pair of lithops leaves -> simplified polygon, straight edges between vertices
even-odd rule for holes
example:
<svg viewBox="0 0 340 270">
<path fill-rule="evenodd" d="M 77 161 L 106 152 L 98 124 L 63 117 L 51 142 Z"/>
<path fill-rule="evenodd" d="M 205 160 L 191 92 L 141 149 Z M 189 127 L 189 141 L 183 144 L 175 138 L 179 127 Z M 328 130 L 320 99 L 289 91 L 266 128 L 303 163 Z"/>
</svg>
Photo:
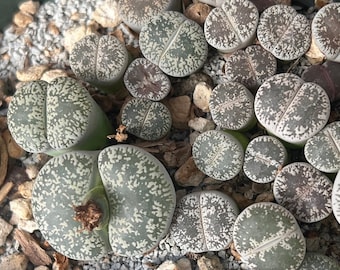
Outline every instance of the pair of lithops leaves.
<svg viewBox="0 0 340 270">
<path fill-rule="evenodd" d="M 108 119 L 105 114 L 90 95 L 86 88 L 81 85 L 77 80 L 67 77 L 61 77 L 53 80 L 49 83 L 41 80 L 27 83 L 17 89 L 9 106 L 8 113 L 8 127 L 15 141 L 25 150 L 29 152 L 36 153 L 42 152 L 53 155 L 70 150 L 91 150 L 100 149 L 107 144 L 106 136 L 112 132 L 112 127 Z"/>
<path fill-rule="evenodd" d="M 34 217 L 43 236 L 55 250 L 68 257 L 77 260 L 96 260 L 109 253 L 124 256 L 140 256 L 154 248 L 167 233 L 176 204 L 175 190 L 171 179 L 165 168 L 155 157 L 138 147 L 129 145 L 114 145 L 99 151 L 74 151 L 65 153 L 51 159 L 44 165 L 35 181 L 32 194 L 32 208 Z"/>
</svg>

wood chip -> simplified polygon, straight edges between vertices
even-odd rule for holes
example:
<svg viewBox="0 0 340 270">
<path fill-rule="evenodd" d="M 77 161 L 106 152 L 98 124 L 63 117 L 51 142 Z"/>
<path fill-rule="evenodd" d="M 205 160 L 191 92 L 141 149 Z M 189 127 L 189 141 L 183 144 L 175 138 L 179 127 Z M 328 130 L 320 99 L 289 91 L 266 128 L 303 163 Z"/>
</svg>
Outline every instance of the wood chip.
<svg viewBox="0 0 340 270">
<path fill-rule="evenodd" d="M 172 119 L 172 123 L 175 128 L 182 129 L 187 129 L 188 127 L 188 122 L 191 117 L 191 101 L 190 97 L 185 95 L 186 96 L 181 96 L 170 98 L 169 100 L 165 101 L 165 105 L 167 106 L 171 113 Z"/>
<path fill-rule="evenodd" d="M 1 135 L 0 136 L 0 186 L 2 185 L 6 177 L 7 172 L 8 160 L 8 155 L 7 148 L 6 144 Z"/>
<path fill-rule="evenodd" d="M 205 176 L 205 174 L 198 169 L 195 164 L 192 157 L 190 157 L 175 173 L 174 177 L 177 184 L 184 187 L 193 186 L 198 186 L 203 180 Z"/>
<path fill-rule="evenodd" d="M 52 270 L 68 270 L 69 268 L 69 262 L 68 258 L 63 255 L 59 253 L 54 253 L 53 256 L 55 260 L 53 264 Z"/>
<path fill-rule="evenodd" d="M 0 203 L 2 203 L 7 196 L 8 194 L 11 190 L 13 188 L 14 184 L 13 182 L 7 182 L 1 187 L 0 192 Z"/>
<path fill-rule="evenodd" d="M 19 159 L 25 155 L 26 153 L 26 151 L 21 148 L 15 141 L 10 133 L 8 129 L 6 129 L 3 133 L 3 138 L 6 143 L 8 153 L 9 157 L 11 157 L 15 159 Z"/>
</svg>

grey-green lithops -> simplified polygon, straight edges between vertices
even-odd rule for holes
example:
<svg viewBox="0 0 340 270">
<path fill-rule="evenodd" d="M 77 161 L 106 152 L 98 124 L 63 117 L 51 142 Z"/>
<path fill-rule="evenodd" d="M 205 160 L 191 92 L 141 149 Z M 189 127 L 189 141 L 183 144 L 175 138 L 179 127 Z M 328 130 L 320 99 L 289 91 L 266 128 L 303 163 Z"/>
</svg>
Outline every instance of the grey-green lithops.
<svg viewBox="0 0 340 270">
<path fill-rule="evenodd" d="M 235 221 L 233 235 L 234 245 L 237 251 L 240 255 L 242 261 L 252 269 L 257 270 L 277 270 L 298 269 L 304 258 L 306 250 L 306 245 L 304 237 L 297 222 L 292 214 L 286 209 L 278 204 L 267 202 L 262 202 L 250 205 L 241 212 Z"/>
<path fill-rule="evenodd" d="M 300 270 L 319 270 L 323 269 L 332 270 L 339 270 L 340 268 L 339 262 L 333 258 L 327 256 L 323 254 L 314 252 L 307 252 L 303 261 L 299 269 Z"/>
<path fill-rule="evenodd" d="M 331 200 L 333 213 L 338 223 L 340 224 L 340 172 L 338 172 L 334 181 Z"/>
<path fill-rule="evenodd" d="M 331 200 L 333 183 L 328 177 L 308 163 L 304 162 L 294 162 L 283 167 L 278 173 L 274 181 L 273 190 L 274 197 L 277 202 L 289 210 L 294 215 L 297 220 L 307 223 L 317 222 L 326 218 L 332 213 L 332 205 Z"/>
<path fill-rule="evenodd" d="M 139 38 L 139 43 L 142 54 L 149 60 L 160 67 L 161 70 L 168 75 L 176 77 L 184 77 L 189 75 L 200 69 L 203 65 L 207 57 L 208 51 L 208 46 L 201 28 L 197 23 L 187 18 L 181 13 L 174 11 L 164 11 L 157 16 L 153 17 L 146 25 L 142 27 Z"/>
<path fill-rule="evenodd" d="M 55 79 L 49 83 L 42 81 L 36 81 L 30 82 L 17 89 L 8 110 L 8 125 L 14 139 L 24 150 L 34 153 L 44 152 L 53 155 L 62 152 L 72 150 L 90 150 L 99 149 L 107 145 L 106 136 L 112 132 L 112 128 L 110 123 L 105 114 L 92 98 L 86 89 L 75 80 L 67 77 L 61 77 Z"/>
<path fill-rule="evenodd" d="M 232 240 L 233 225 L 239 212 L 237 205 L 232 198 L 221 192 L 209 190 L 191 193 L 186 195 L 181 199 L 175 212 L 174 219 L 170 229 L 170 232 L 178 246 L 184 251 L 198 253 L 209 251 L 218 251 L 228 247 Z"/>
<path fill-rule="evenodd" d="M 176 203 L 175 192 L 172 181 L 164 166 L 153 156 L 140 148 L 129 145 L 116 145 L 108 147 L 101 151 L 87 151 L 69 152 L 53 158 L 44 165 L 35 181 L 32 194 L 32 206 L 34 217 L 44 237 L 55 250 L 70 258 L 77 260 L 97 260 L 110 252 L 123 256 L 139 256 L 155 247 L 168 231 Z M 88 207 L 102 214 L 98 217 L 98 223 L 92 223 L 93 219 L 87 220 L 89 225 L 94 226 L 89 229 L 75 219 L 76 209 Z"/>
</svg>

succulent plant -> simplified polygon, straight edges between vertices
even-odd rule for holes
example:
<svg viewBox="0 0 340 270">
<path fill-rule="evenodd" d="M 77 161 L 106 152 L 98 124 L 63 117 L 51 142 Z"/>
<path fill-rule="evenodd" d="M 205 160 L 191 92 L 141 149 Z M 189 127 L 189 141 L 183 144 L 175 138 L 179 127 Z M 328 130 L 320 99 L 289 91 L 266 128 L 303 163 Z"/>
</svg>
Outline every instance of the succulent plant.
<svg viewBox="0 0 340 270">
<path fill-rule="evenodd" d="M 35 181 L 32 194 L 32 206 L 34 217 L 44 237 L 57 251 L 70 258 L 78 260 L 95 260 L 110 252 L 123 256 L 135 256 L 140 255 L 154 248 L 167 232 L 171 221 L 175 206 L 175 193 L 172 181 L 163 165 L 153 156 L 140 148 L 129 145 L 116 145 L 108 147 L 101 151 L 76 151 L 65 153 L 51 159 L 44 165 Z"/>
<path fill-rule="evenodd" d="M 296 75 L 288 73 L 281 73 L 268 78 L 259 88 L 255 96 L 254 104 L 255 114 L 258 120 L 268 132 L 278 137 L 284 141 L 297 146 L 303 146 L 307 140 L 321 130 L 327 123 L 330 113 L 330 102 L 327 93 L 317 84 L 309 82 L 304 82 L 301 78 Z"/>
<path fill-rule="evenodd" d="M 161 71 L 159 67 L 145 58 L 136 58 L 131 62 L 126 71 L 124 75 L 124 83 L 127 89 L 133 97 L 149 99 L 155 101 L 159 101 L 166 97 L 169 93 L 171 89 L 171 83 L 169 77 Z"/>
<path fill-rule="evenodd" d="M 333 213 L 338 223 L 340 224 L 340 172 L 338 172 L 334 181 L 332 193 L 332 199 L 331 197 L 332 207 Z"/>
<path fill-rule="evenodd" d="M 278 173 L 275 179 L 273 187 L 273 192 L 275 200 L 281 205 L 288 209 L 298 220 L 307 223 L 316 222 L 326 218 L 331 214 L 332 210 L 331 200 L 333 184 L 329 178 L 311 165 L 305 162 L 294 162 L 283 167 Z"/>
<path fill-rule="evenodd" d="M 236 51 L 237 49 L 244 48 L 252 43 L 256 35 L 256 30 L 259 18 L 259 14 L 257 8 L 251 1 L 245 0 L 229 0 L 231 1 L 226 1 L 219 7 L 214 8 L 207 16 L 204 26 L 204 33 L 207 41 L 211 46 L 224 53 L 230 53 Z"/>
<path fill-rule="evenodd" d="M 198 169 L 214 179 L 223 181 L 231 179 L 237 175 L 241 171 L 244 157 L 244 149 L 240 142 L 232 135 L 224 131 L 210 130 L 202 133 L 196 138 L 192 147 L 192 153 L 193 159 Z"/>
<path fill-rule="evenodd" d="M 304 154 L 307 161 L 316 168 L 321 171 L 327 173 L 337 173 L 340 169 L 340 121 L 336 121 L 329 124 L 323 129 L 315 135 L 309 139 L 307 141 L 304 148 Z"/>
<path fill-rule="evenodd" d="M 86 89 L 75 80 L 67 77 L 55 78 L 50 84 L 44 81 L 36 81 L 30 82 L 17 89 L 9 106 L 8 115 L 8 126 L 14 139 L 24 150 L 34 153 L 44 152 L 53 155 L 66 151 L 73 150 L 95 150 L 103 147 L 107 144 L 106 136 L 112 132 L 112 127 L 107 117 L 101 109 L 92 98 Z"/>
<path fill-rule="evenodd" d="M 257 30 L 257 37 L 261 45 L 270 52 L 277 58 L 281 60 L 294 60 L 306 53 L 310 46 L 311 42 L 311 33 L 310 24 L 307 18 L 303 15 L 298 13 L 292 6 L 284 5 L 273 5 L 263 11 L 260 17 Z"/>
<path fill-rule="evenodd" d="M 299 270 L 318 270 L 322 269 L 333 270 L 339 270 L 340 266 L 337 260 L 334 259 L 323 254 L 318 253 L 314 252 L 307 252 L 303 261 L 300 267 L 299 266 Z"/>
<path fill-rule="evenodd" d="M 195 192 L 185 195 L 180 201 L 175 211 L 174 218 L 171 226 L 170 231 L 177 245 L 183 250 L 187 252 L 199 253 L 209 251 L 218 251 L 227 248 L 232 240 L 233 225 L 239 212 L 237 205 L 232 198 L 221 192 L 209 190 L 210 191 L 203 191 Z"/>
<path fill-rule="evenodd" d="M 130 27 L 133 30 L 138 33 L 140 32 L 142 27 L 153 17 L 159 15 L 161 12 L 169 10 L 180 11 L 181 7 L 181 0 L 119 0 L 118 4 L 119 6 L 119 14 L 124 23 Z"/>
<path fill-rule="evenodd" d="M 340 41 L 339 37 L 340 33 L 340 3 L 332 3 L 324 6 L 318 11 L 313 19 L 312 24 L 312 35 L 318 48 L 326 56 L 327 60 L 335 61 L 336 62 L 340 62 Z"/>
<path fill-rule="evenodd" d="M 255 92 L 260 85 L 268 78 L 272 76 L 276 73 L 277 66 L 277 62 L 275 57 L 261 46 L 259 45 L 252 45 L 247 47 L 243 50 L 241 49 L 236 51 L 226 58 L 225 63 L 225 76 L 227 80 L 241 83 L 245 86 L 250 90 Z"/>
<path fill-rule="evenodd" d="M 253 181 L 259 183 L 268 183 L 274 181 L 277 174 L 282 168 L 287 161 L 288 155 L 287 151 L 284 146 L 279 139 L 272 136 L 262 135 L 264 136 L 259 136 L 250 141 L 246 149 L 244 159 L 243 170 L 246 176 Z"/>
<path fill-rule="evenodd" d="M 217 85 L 213 90 L 209 102 L 209 106 L 213 121 L 220 127 L 224 129 L 235 130 L 246 130 L 252 128 L 256 124 L 256 120 L 254 112 L 254 97 L 252 93 L 242 84 L 237 82 L 226 82 Z"/>
<path fill-rule="evenodd" d="M 203 65 L 207 57 L 208 50 L 208 46 L 205 39 L 203 31 L 197 23 L 187 18 L 181 13 L 174 11 L 165 11 L 154 17 L 142 28 L 139 38 L 139 43 L 142 54 L 149 60 L 160 67 L 161 70 L 168 75 L 176 77 L 184 77 L 189 75 L 200 69 Z"/>
<path fill-rule="evenodd" d="M 126 130 L 130 133 L 136 136 L 145 140 L 155 140 L 159 139 L 163 137 L 170 131 L 172 123 L 172 119 L 171 114 L 168 108 L 162 103 L 155 101 L 151 101 L 146 99 L 136 98 L 131 98 L 127 103 L 123 105 L 121 112 L 121 121 L 124 126 L 126 126 Z"/>
<path fill-rule="evenodd" d="M 306 245 L 304 237 L 297 222 L 292 214 L 285 208 L 277 204 L 269 202 L 261 202 L 250 205 L 241 212 L 235 221 L 233 235 L 234 245 L 242 260 L 252 269 L 270 270 L 274 269 L 278 270 L 297 269 L 302 262 L 304 258 L 306 250 Z"/>
<path fill-rule="evenodd" d="M 104 91 L 112 93 L 118 92 L 123 85 L 122 78 L 130 60 L 128 52 L 126 48 L 115 36 L 109 35 L 103 35 L 91 34 L 85 36 L 75 44 L 70 53 L 69 62 L 70 60 L 70 66 L 72 70 L 77 77 L 94 85 Z"/>
</svg>

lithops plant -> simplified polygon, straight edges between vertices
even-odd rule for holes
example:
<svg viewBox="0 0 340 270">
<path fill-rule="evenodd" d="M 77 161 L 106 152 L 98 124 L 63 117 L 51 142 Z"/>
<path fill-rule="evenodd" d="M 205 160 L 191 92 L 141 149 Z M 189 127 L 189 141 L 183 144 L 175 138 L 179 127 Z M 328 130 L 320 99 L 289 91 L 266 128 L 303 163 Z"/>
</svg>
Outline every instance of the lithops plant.
<svg viewBox="0 0 340 270">
<path fill-rule="evenodd" d="M 219 7 L 214 8 L 208 15 L 204 24 L 204 33 L 207 41 L 211 46 L 224 53 L 230 53 L 236 51 L 237 49 L 244 48 L 252 43 L 256 35 L 256 30 L 259 18 L 259 14 L 257 8 L 251 1 L 245 0 L 229 0 L 231 1 L 226 1 Z"/>
<path fill-rule="evenodd" d="M 209 251 L 218 251 L 227 248 L 230 244 L 232 240 L 233 225 L 239 212 L 237 205 L 232 198 L 221 192 L 209 190 L 191 193 L 184 196 L 180 201 L 175 211 L 174 218 L 170 229 L 170 233 L 174 239 L 176 243 L 183 251 L 188 252 L 199 253 Z"/>
<path fill-rule="evenodd" d="M 292 214 L 285 208 L 275 203 L 267 202 L 261 202 L 250 205 L 241 212 L 235 221 L 233 235 L 234 245 L 242 260 L 252 269 L 270 270 L 274 269 L 279 270 L 298 269 L 304 258 L 306 249 L 306 245 L 304 237 L 296 220 Z"/>
<path fill-rule="evenodd" d="M 142 98 L 149 99 L 155 101 L 159 101 L 163 99 L 170 93 L 171 87 L 171 83 L 169 77 L 161 71 L 159 67 L 145 58 L 136 58 L 131 62 L 126 71 L 124 75 L 124 83 L 127 89 L 132 96 L 138 98 Z"/>
<path fill-rule="evenodd" d="M 340 268 L 338 261 L 333 258 L 327 256 L 323 254 L 314 252 L 307 252 L 303 261 L 299 269 L 300 270 L 318 270 L 322 269 L 333 270 L 339 270 Z"/>
<path fill-rule="evenodd" d="M 340 3 L 331 3 L 323 7 L 318 11 L 313 19 L 312 24 L 312 35 L 315 41 L 315 43 L 320 50 L 326 57 L 326 59 L 331 61 L 340 62 L 340 7 Z"/>
<path fill-rule="evenodd" d="M 249 90 L 254 91 L 268 78 L 272 76 L 276 73 L 277 67 L 277 62 L 275 57 L 261 46 L 259 45 L 252 45 L 247 47 L 243 50 L 241 49 L 236 51 L 229 56 L 225 60 L 225 64 L 224 68 L 225 72 L 225 78 L 229 81 L 233 81 L 241 83 L 249 89 Z"/>
<path fill-rule="evenodd" d="M 243 170 L 246 176 L 253 181 L 259 183 L 268 183 L 274 181 L 277 174 L 287 162 L 288 158 L 288 154 L 286 149 L 278 138 L 271 136 L 263 135 L 255 138 L 251 140 L 247 146 L 245 153 L 244 158 Z"/>
<path fill-rule="evenodd" d="M 35 181 L 32 194 L 32 206 L 34 217 L 44 237 L 57 251 L 70 258 L 77 260 L 96 260 L 110 252 L 123 256 L 139 256 L 155 247 L 168 231 L 175 207 L 175 193 L 172 181 L 163 165 L 153 156 L 140 148 L 129 145 L 115 145 L 100 151 L 81 151 L 69 152 L 51 159 L 44 165 Z"/>
<path fill-rule="evenodd" d="M 296 75 L 288 73 L 281 73 L 268 78 L 259 88 L 255 96 L 254 105 L 255 114 L 258 120 L 269 133 L 276 136 L 292 145 L 299 146 L 303 146 L 307 140 L 321 130 L 327 123 L 330 113 L 330 102 L 327 94 L 324 89 L 314 83 L 308 82 L 304 82 L 301 78 Z"/>
<path fill-rule="evenodd" d="M 332 193 L 332 205 L 333 213 L 338 223 L 340 224 L 340 173 L 338 172 L 334 181 Z"/>
<path fill-rule="evenodd" d="M 159 15 L 161 12 L 169 10 L 180 11 L 181 7 L 181 0 L 119 0 L 118 4 L 119 8 L 119 14 L 124 23 L 130 27 L 133 30 L 138 33 L 140 32 L 142 27 L 153 17 Z"/>
<path fill-rule="evenodd" d="M 49 83 L 42 81 L 36 81 L 30 82 L 17 89 L 9 106 L 8 113 L 8 127 L 15 141 L 27 152 L 38 153 L 42 152 L 53 155 L 66 151 L 73 150 L 93 150 L 102 148 L 107 144 L 106 136 L 112 133 L 112 127 L 108 119 L 102 110 L 92 98 L 86 89 L 74 79 L 67 77 L 61 77 L 53 80 Z"/>
<path fill-rule="evenodd" d="M 213 121 L 220 127 L 224 129 L 233 130 L 247 130 L 251 128 L 256 124 L 256 120 L 254 112 L 254 97 L 252 93 L 242 84 L 237 82 L 226 82 L 217 85 L 213 90 L 210 97 L 209 102 L 209 107 L 212 117 Z"/>
<path fill-rule="evenodd" d="M 172 124 L 172 119 L 171 114 L 168 108 L 162 103 L 145 99 L 137 98 L 131 98 L 127 103 L 123 105 L 121 112 L 121 121 L 124 126 L 126 126 L 126 130 L 130 133 L 136 136 L 145 140 L 155 140 L 159 139 L 163 137 L 170 131 Z"/>
<path fill-rule="evenodd" d="M 142 54 L 149 60 L 160 67 L 161 70 L 168 75 L 176 77 L 184 77 L 189 75 L 200 69 L 203 65 L 207 57 L 208 50 L 208 46 L 205 39 L 203 31 L 197 23 L 187 18 L 181 13 L 174 11 L 164 11 L 159 15 L 152 18 L 146 25 L 142 27 L 139 38 L 139 43 Z"/>
<path fill-rule="evenodd" d="M 214 179 L 223 181 L 232 179 L 234 177 L 241 171 L 244 157 L 244 149 L 240 142 L 232 135 L 224 131 L 212 130 L 201 133 L 195 140 L 192 147 L 192 153 L 193 159 L 198 169 Z"/>
<path fill-rule="evenodd" d="M 307 161 L 316 168 L 321 171 L 327 173 L 337 173 L 340 169 L 340 121 L 336 121 L 329 124 L 323 129 L 315 135 L 309 139 L 307 141 L 304 148 L 304 154 Z"/>
<path fill-rule="evenodd" d="M 115 36 L 109 35 L 103 35 L 91 34 L 85 36 L 75 44 L 70 53 L 69 62 L 70 60 L 70 66 L 72 70 L 77 77 L 94 85 L 104 91 L 112 93 L 121 90 L 122 82 L 122 78 L 130 60 L 128 52 L 126 48 Z"/>
<path fill-rule="evenodd" d="M 308 19 L 303 15 L 298 13 L 292 6 L 284 5 L 273 5 L 263 11 L 260 17 L 257 30 L 257 37 L 261 45 L 270 52 L 277 58 L 281 60 L 287 60 L 287 61 L 296 59 L 306 53 L 310 46 L 311 42 L 311 28 Z"/>
<path fill-rule="evenodd" d="M 300 221 L 307 223 L 317 222 L 326 218 L 332 213 L 332 208 L 331 201 L 333 182 L 325 175 L 308 163 L 304 162 L 294 162 L 283 167 L 278 173 L 274 181 L 273 190 L 274 198 L 278 203 L 286 208 Z"/>
</svg>

